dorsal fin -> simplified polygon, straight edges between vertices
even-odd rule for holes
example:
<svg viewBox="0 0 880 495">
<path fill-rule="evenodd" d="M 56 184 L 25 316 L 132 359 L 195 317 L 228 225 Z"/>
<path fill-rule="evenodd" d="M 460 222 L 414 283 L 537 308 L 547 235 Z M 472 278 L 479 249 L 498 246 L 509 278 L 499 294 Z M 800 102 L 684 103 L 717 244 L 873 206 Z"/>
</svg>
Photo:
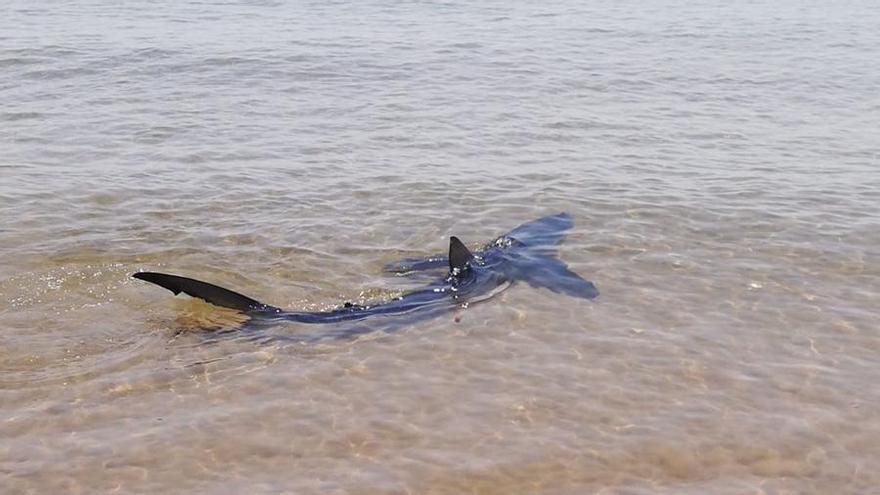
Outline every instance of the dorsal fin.
<svg viewBox="0 0 880 495">
<path fill-rule="evenodd" d="M 453 236 L 450 237 L 449 258 L 449 264 L 450 272 L 460 271 L 466 267 L 468 262 L 472 260 L 474 256 L 462 242 L 457 237 Z"/>
</svg>

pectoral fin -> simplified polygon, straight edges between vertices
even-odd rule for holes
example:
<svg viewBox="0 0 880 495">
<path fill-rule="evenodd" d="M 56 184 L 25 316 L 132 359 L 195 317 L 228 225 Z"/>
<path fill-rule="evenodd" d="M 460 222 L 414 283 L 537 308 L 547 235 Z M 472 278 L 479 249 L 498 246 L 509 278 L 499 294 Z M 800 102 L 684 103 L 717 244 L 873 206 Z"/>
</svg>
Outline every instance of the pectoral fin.
<svg viewBox="0 0 880 495">
<path fill-rule="evenodd" d="M 406 274 L 410 272 L 435 270 L 447 268 L 449 264 L 448 258 L 444 255 L 436 255 L 425 258 L 405 258 L 396 262 L 389 263 L 384 267 L 385 271 L 400 274 Z"/>
<path fill-rule="evenodd" d="M 558 259 L 548 256 L 541 256 L 528 263 L 524 263 L 518 267 L 514 275 L 516 279 L 523 281 L 536 288 L 544 288 L 554 292 L 585 299 L 593 299 L 599 296 L 599 292 L 595 285 L 569 269 L 565 263 Z"/>
</svg>

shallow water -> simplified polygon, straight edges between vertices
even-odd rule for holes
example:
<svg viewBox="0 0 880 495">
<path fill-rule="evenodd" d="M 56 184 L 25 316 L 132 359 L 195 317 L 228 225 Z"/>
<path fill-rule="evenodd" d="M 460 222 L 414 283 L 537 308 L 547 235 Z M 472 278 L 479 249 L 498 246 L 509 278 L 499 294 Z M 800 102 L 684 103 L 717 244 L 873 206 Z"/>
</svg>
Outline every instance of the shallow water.
<svg viewBox="0 0 880 495">
<path fill-rule="evenodd" d="M 563 2 L 550 7 L 527 2 L 427 3 L 130 3 L 12 1 L 0 16 L 0 481 L 4 493 L 645 493 L 875 493 L 880 483 L 880 334 L 876 318 L 880 300 L 880 56 L 880 8 L 871 2 L 778 2 L 774 4 Z M 602 296 L 587 302 L 518 284 L 482 304 L 390 333 L 308 344 L 256 343 L 236 334 L 209 340 L 206 328 L 234 328 L 242 317 L 128 278 L 137 269 L 171 271 L 219 283 L 278 306 L 319 311 L 347 300 L 383 299 L 419 285 L 381 272 L 388 261 L 444 251 L 449 234 L 476 246 L 527 220 L 560 211 L 571 211 L 576 223 L 559 252 L 573 269 L 597 284 Z M 277 332 L 314 331 L 294 324 Z"/>
</svg>

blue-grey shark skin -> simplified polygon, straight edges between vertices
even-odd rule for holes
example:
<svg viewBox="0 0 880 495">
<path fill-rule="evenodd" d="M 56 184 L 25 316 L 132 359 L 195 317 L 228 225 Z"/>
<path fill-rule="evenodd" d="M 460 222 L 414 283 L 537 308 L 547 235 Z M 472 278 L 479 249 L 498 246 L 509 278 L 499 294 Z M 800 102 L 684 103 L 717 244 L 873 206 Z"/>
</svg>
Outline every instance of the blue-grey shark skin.
<svg viewBox="0 0 880 495">
<path fill-rule="evenodd" d="M 260 325 L 281 322 L 294 322 L 310 324 L 340 324 L 374 318 L 407 315 L 409 323 L 463 307 L 469 303 L 487 299 L 515 282 L 522 281 L 532 286 L 575 297 L 590 299 L 597 297 L 599 293 L 595 286 L 572 271 L 556 257 L 555 248 L 573 224 L 571 216 L 567 213 L 560 213 L 526 223 L 497 238 L 472 254 L 456 237 L 451 237 L 449 255 L 437 255 L 422 259 L 407 259 L 386 266 L 386 270 L 403 275 L 418 271 L 448 269 L 447 274 L 422 288 L 391 300 L 365 305 L 346 304 L 330 311 L 306 312 L 283 310 L 221 287 L 185 277 L 151 272 L 137 272 L 133 277 L 157 284 L 177 294 L 183 292 L 217 305 L 242 311 Z M 322 338 L 327 337 L 358 334 L 373 330 L 372 326 L 356 326 L 342 325 L 337 332 L 322 332 Z"/>
<path fill-rule="evenodd" d="M 542 288 L 575 297 L 590 299 L 597 297 L 599 293 L 595 285 L 568 269 L 567 265 L 556 257 L 555 247 L 573 225 L 572 217 L 566 212 L 544 217 L 521 225 L 487 244 L 480 250 L 474 253 L 481 268 L 502 272 L 506 281 L 523 281 L 536 288 Z M 449 262 L 446 256 L 440 254 L 424 258 L 409 258 L 386 265 L 385 270 L 399 274 L 407 274 L 411 272 L 446 268 Z"/>
</svg>

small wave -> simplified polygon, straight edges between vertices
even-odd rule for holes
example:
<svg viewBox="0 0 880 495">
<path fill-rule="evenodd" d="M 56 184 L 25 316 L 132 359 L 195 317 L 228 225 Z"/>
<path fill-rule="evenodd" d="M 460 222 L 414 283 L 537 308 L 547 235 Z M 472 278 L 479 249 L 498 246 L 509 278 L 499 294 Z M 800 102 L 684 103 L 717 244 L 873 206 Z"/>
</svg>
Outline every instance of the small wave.
<svg viewBox="0 0 880 495">
<path fill-rule="evenodd" d="M 41 113 L 35 112 L 4 112 L 0 114 L 0 121 L 14 121 L 34 119 L 42 118 L 46 115 Z"/>
</svg>

